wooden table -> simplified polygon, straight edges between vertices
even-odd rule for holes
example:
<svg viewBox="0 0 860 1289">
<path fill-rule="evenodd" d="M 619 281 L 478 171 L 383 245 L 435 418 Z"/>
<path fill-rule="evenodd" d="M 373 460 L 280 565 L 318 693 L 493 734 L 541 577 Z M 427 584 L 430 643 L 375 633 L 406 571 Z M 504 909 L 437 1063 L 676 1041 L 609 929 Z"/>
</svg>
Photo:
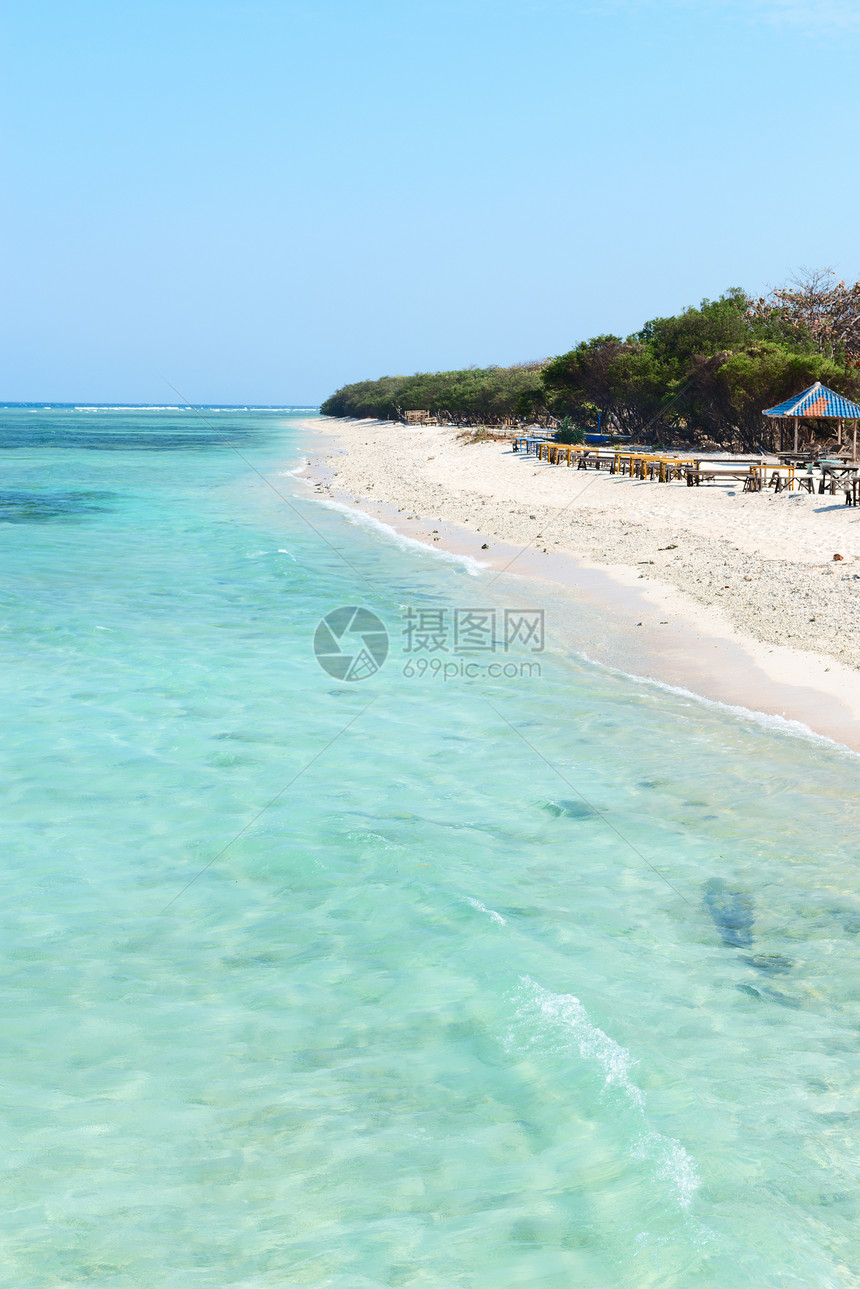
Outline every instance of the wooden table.
<svg viewBox="0 0 860 1289">
<path fill-rule="evenodd" d="M 537 453 L 539 446 L 551 442 L 549 440 L 535 436 L 515 436 L 513 440 L 513 452 L 519 452 L 523 451 L 527 454 Z"/>
<path fill-rule="evenodd" d="M 761 491 L 764 487 L 772 486 L 777 493 L 785 489 L 792 490 L 795 480 L 795 465 L 791 463 L 780 465 L 775 465 L 771 463 L 750 466 L 750 473 L 754 482 L 750 482 L 748 491 Z"/>
<path fill-rule="evenodd" d="M 579 445 L 570 445 L 548 442 L 539 444 L 537 451 L 538 459 L 545 459 L 551 464 L 559 464 L 564 460 L 569 468 L 574 466 L 578 469 L 587 469 L 591 464 L 598 470 L 604 465 L 611 469 L 616 453 L 603 451 L 598 447 Z"/>
<path fill-rule="evenodd" d="M 838 462 L 834 460 L 826 460 L 821 462 L 821 478 L 818 490 L 819 494 L 823 494 L 829 491 L 831 495 L 835 495 L 838 487 L 842 487 L 846 494 L 846 504 L 857 504 L 854 500 L 848 501 L 849 494 L 855 498 L 857 490 L 854 485 L 860 474 L 860 463 L 846 462 Z"/>
<path fill-rule="evenodd" d="M 744 481 L 745 485 L 755 478 L 752 467 L 747 466 L 734 469 L 708 470 L 702 468 L 688 469 L 686 473 L 687 486 L 699 486 L 700 482 L 725 478 Z"/>
</svg>

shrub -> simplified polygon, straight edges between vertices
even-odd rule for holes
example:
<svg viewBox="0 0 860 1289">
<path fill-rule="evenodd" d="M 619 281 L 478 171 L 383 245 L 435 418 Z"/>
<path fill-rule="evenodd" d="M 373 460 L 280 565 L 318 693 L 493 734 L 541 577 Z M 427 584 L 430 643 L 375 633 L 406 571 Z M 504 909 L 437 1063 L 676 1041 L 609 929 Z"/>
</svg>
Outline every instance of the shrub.
<svg viewBox="0 0 860 1289">
<path fill-rule="evenodd" d="M 564 416 L 559 423 L 558 428 L 554 436 L 555 442 L 566 445 L 575 445 L 582 444 L 585 439 L 585 432 L 581 427 L 574 425 L 570 416 Z"/>
</svg>

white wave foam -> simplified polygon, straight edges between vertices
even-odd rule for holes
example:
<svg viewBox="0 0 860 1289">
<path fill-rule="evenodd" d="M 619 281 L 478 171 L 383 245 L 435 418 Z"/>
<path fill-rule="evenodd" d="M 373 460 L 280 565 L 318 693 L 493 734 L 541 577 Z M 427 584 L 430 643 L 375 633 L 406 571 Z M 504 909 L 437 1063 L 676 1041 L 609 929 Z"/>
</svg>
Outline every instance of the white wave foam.
<svg viewBox="0 0 860 1289">
<path fill-rule="evenodd" d="M 510 1031 L 509 1037 L 512 1043 L 518 1040 L 532 1047 L 550 1044 L 553 1051 L 564 1051 L 575 1045 L 581 1059 L 595 1063 L 603 1071 L 605 1087 L 620 1089 L 643 1122 L 643 1130 L 637 1138 L 630 1153 L 632 1158 L 646 1160 L 655 1164 L 655 1177 L 669 1184 L 680 1208 L 688 1208 L 701 1181 L 695 1161 L 680 1142 L 649 1128 L 645 1119 L 645 1094 L 631 1078 L 631 1070 L 638 1063 L 626 1049 L 593 1023 L 581 1001 L 572 994 L 554 994 L 525 975 L 521 978 L 522 990 L 516 999 L 518 1028 Z"/>
<path fill-rule="evenodd" d="M 287 470 L 279 471 L 278 474 L 279 477 L 298 477 L 306 470 L 309 464 L 309 460 L 305 457 L 299 464 L 292 468 Z"/>
<path fill-rule="evenodd" d="M 393 527 L 366 513 L 331 499 L 315 497 L 314 499 L 319 505 L 342 512 L 350 521 L 377 533 L 381 533 L 401 549 L 420 552 L 446 562 L 461 566 L 472 576 L 477 576 L 491 566 L 472 557 L 434 548 L 416 539 L 397 532 Z"/>
<path fill-rule="evenodd" d="M 656 1163 L 656 1175 L 658 1179 L 668 1182 L 674 1189 L 681 1207 L 688 1208 L 696 1191 L 702 1183 L 694 1159 L 676 1139 L 665 1136 L 651 1129 L 638 1139 L 631 1153 L 634 1159 L 650 1161 Z"/>
<path fill-rule="evenodd" d="M 319 411 L 317 408 L 306 408 L 293 406 L 261 405 L 229 405 L 221 406 L 201 404 L 196 404 L 193 406 L 214 412 L 262 412 L 285 413 L 302 413 Z"/>
<path fill-rule="evenodd" d="M 293 562 L 297 562 L 293 554 L 288 550 L 284 548 L 279 548 L 274 552 L 263 550 L 247 553 L 245 558 L 251 559 L 269 555 L 275 553 L 288 555 Z"/>
<path fill-rule="evenodd" d="M 76 405 L 72 410 L 84 412 L 110 412 L 131 411 L 135 412 L 158 411 L 183 411 L 188 409 L 183 405 Z"/>
<path fill-rule="evenodd" d="M 113 412 L 126 411 L 144 412 L 149 411 L 191 411 L 198 409 L 213 412 L 256 412 L 301 413 L 314 412 L 319 409 L 288 406 L 250 405 L 228 405 L 224 406 L 201 404 L 182 404 L 178 405 L 74 405 L 72 410 L 79 411 Z M 46 409 L 56 407 L 62 409 L 68 406 L 64 404 L 45 405 Z"/>
<path fill-rule="evenodd" d="M 555 994 L 539 985 L 529 977 L 523 977 L 522 981 L 527 988 L 525 1003 L 516 1014 L 520 1020 L 535 1019 L 535 1011 L 554 1034 L 565 1042 L 572 1041 L 577 1045 L 581 1059 L 595 1061 L 601 1068 L 605 1077 L 605 1085 L 619 1087 L 634 1106 L 641 1109 L 644 1104 L 644 1095 L 630 1077 L 630 1070 L 636 1063 L 629 1052 L 591 1022 L 584 1006 L 574 995 Z M 544 1040 L 548 1034 L 546 1027 L 534 1041 Z"/>
<path fill-rule="evenodd" d="M 488 908 L 480 901 L 471 897 L 467 897 L 467 902 L 474 908 L 489 916 L 492 920 L 501 925 L 506 925 L 506 919 L 496 911 Z"/>
<path fill-rule="evenodd" d="M 818 733 L 802 722 L 793 719 L 759 711 L 709 698 L 687 688 L 613 667 L 595 660 L 582 650 L 575 654 L 591 666 L 598 667 L 607 673 L 681 697 L 702 705 L 725 712 L 740 719 L 752 722 L 774 731 L 837 750 L 852 758 L 860 757 L 858 753 L 829 737 Z"/>
</svg>

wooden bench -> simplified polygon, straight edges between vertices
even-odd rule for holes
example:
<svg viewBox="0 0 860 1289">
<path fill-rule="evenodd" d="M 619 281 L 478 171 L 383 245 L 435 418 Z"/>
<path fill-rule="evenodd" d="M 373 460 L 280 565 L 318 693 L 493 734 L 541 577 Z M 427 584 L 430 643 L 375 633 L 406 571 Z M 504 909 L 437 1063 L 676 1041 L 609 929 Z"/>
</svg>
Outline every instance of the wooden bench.
<svg viewBox="0 0 860 1289">
<path fill-rule="evenodd" d="M 722 479 L 742 480 L 746 482 L 756 478 L 751 468 L 727 470 L 706 470 L 701 468 L 686 470 L 687 487 L 698 486 L 703 481 Z"/>
</svg>

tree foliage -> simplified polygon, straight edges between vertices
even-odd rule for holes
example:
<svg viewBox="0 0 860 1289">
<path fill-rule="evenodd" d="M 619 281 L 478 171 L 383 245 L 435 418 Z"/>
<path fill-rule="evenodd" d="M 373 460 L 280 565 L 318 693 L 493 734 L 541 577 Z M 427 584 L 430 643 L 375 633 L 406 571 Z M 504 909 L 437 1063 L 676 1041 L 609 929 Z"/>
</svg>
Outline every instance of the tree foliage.
<svg viewBox="0 0 860 1289">
<path fill-rule="evenodd" d="M 820 353 L 830 359 L 851 366 L 860 366 L 860 283 L 846 284 L 845 280 L 837 281 L 832 269 L 813 270 L 805 269 L 793 275 L 788 285 L 772 290 L 769 295 L 750 302 L 750 316 L 757 321 L 781 327 L 786 335 L 798 341 L 810 343 Z"/>
<path fill-rule="evenodd" d="M 771 341 L 763 340 L 749 343 L 733 352 L 722 353 L 711 359 L 698 360 L 692 372 L 692 384 L 679 404 L 686 416 L 691 438 L 703 438 L 747 451 L 777 448 L 779 444 L 780 422 L 762 416 L 762 410 L 807 387 L 817 380 L 849 394 L 855 393 L 856 377 L 822 355 L 808 351 L 794 351 Z M 826 440 L 832 437 L 836 428 L 833 422 L 813 422 L 805 429 Z"/>
<path fill-rule="evenodd" d="M 543 371 L 542 376 L 549 403 L 553 410 L 571 413 L 591 428 L 595 428 L 602 414 L 610 416 L 619 430 L 638 439 L 662 421 L 664 406 L 670 398 L 665 367 L 646 345 L 621 341 L 617 336 L 605 335 L 582 343 L 574 350 L 553 360 Z"/>
<path fill-rule="evenodd" d="M 577 445 L 584 443 L 585 433 L 582 427 L 575 424 L 570 416 L 567 415 L 561 418 L 554 436 L 556 442 L 563 445 Z"/>
<path fill-rule="evenodd" d="M 750 452 L 779 446 L 780 422 L 764 417 L 762 411 L 819 380 L 852 398 L 860 395 L 860 375 L 851 360 L 851 301 L 860 297 L 860 284 L 850 290 L 839 283 L 824 303 L 820 281 L 791 297 L 792 288 L 783 289 L 778 305 L 751 300 L 739 287 L 671 317 L 654 318 L 624 341 L 615 336 L 599 336 L 552 360 L 542 372 L 550 408 L 569 412 L 592 426 L 598 408 L 609 422 L 640 441 L 698 445 L 706 442 Z M 827 440 L 836 433 L 833 422 L 810 423 L 807 431 Z"/>
<path fill-rule="evenodd" d="M 707 442 L 727 448 L 758 450 L 779 446 L 779 424 L 761 412 L 818 380 L 849 397 L 860 398 L 860 282 L 849 286 L 827 271 L 798 273 L 790 283 L 755 301 L 738 287 L 673 316 L 654 318 L 627 339 L 608 334 L 597 336 L 550 360 L 507 368 L 493 367 L 385 378 L 345 386 L 322 404 L 326 415 L 404 419 L 407 411 L 422 409 L 457 424 L 541 423 L 555 427 L 566 417 L 565 427 L 617 429 L 638 441 L 695 445 Z M 828 440 L 835 432 L 833 421 L 807 425 L 809 432 Z"/>
<path fill-rule="evenodd" d="M 508 368 L 494 367 L 432 373 L 418 373 L 409 377 L 388 377 L 346 386 L 327 399 L 321 409 L 324 415 L 400 419 L 409 411 L 425 410 L 456 424 L 498 424 L 505 420 L 525 415 L 544 399 L 540 379 L 541 363 L 530 363 Z M 527 409 L 523 412 L 517 411 L 521 404 Z"/>
</svg>

